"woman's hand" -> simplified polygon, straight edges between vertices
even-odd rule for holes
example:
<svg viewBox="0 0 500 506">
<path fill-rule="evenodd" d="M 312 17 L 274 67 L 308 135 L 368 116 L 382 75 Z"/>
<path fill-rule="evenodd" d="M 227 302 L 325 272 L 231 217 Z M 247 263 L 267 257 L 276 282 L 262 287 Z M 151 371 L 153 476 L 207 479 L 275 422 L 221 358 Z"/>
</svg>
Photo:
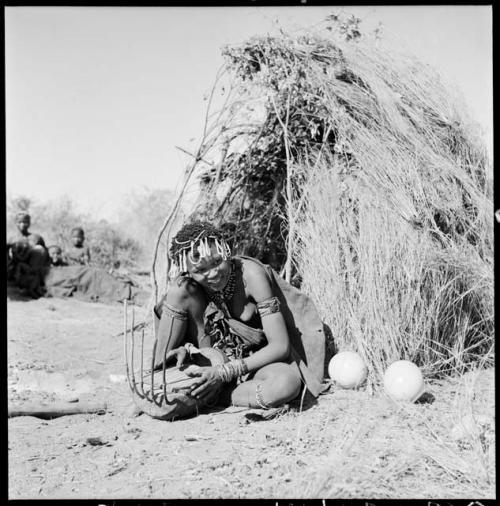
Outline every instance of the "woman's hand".
<svg viewBox="0 0 500 506">
<path fill-rule="evenodd" d="M 181 347 L 171 350 L 166 354 L 165 358 L 165 362 L 174 357 L 176 358 L 176 366 L 174 367 L 181 367 L 184 363 L 188 354 L 188 353 L 185 347 L 181 346 Z"/>
<path fill-rule="evenodd" d="M 190 394 L 194 397 L 201 400 L 211 393 L 216 389 L 221 386 L 223 382 L 215 367 L 198 367 L 200 368 L 185 371 L 188 376 L 193 377 L 199 377 L 199 380 L 193 383 Z"/>
</svg>

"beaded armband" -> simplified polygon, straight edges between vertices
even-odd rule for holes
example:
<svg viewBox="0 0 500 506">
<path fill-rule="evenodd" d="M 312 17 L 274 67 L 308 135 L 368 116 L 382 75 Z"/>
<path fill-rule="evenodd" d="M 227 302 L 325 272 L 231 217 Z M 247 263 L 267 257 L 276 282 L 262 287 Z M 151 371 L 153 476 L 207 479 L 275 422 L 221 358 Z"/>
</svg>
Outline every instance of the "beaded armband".
<svg viewBox="0 0 500 506">
<path fill-rule="evenodd" d="M 228 383 L 237 378 L 243 376 L 248 373 L 248 368 L 246 363 L 243 358 L 237 360 L 233 360 L 226 363 L 217 365 L 217 371 L 222 381 Z"/>
<path fill-rule="evenodd" d="M 258 311 L 261 318 L 270 314 L 272 314 L 280 311 L 280 303 L 278 298 L 275 296 L 260 302 L 256 306 Z"/>
<path fill-rule="evenodd" d="M 181 320 L 187 320 L 188 316 L 187 317 L 188 314 L 186 310 L 181 310 L 176 308 L 165 302 L 164 301 L 162 308 L 163 314 L 171 316 L 173 318 Z"/>
</svg>

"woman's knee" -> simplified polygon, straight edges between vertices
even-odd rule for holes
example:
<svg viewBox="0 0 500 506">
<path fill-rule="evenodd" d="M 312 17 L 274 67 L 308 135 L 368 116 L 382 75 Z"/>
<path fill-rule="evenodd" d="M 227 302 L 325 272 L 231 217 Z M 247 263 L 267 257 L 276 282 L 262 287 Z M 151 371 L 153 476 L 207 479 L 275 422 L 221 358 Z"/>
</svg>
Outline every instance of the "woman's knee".
<svg viewBox="0 0 500 506">
<path fill-rule="evenodd" d="M 273 374 L 269 374 L 263 382 L 263 389 L 268 399 L 264 399 L 267 403 L 273 406 L 292 400 L 300 394 L 301 385 L 302 383 L 299 374 L 287 364 L 283 364 L 284 367 L 280 367 L 279 370 L 275 370 Z"/>
<path fill-rule="evenodd" d="M 301 386 L 301 380 L 299 376 L 291 372 L 285 373 L 287 374 L 282 374 L 275 379 L 273 383 L 275 389 L 277 393 L 287 400 L 291 400 L 298 396 L 300 392 Z"/>
</svg>

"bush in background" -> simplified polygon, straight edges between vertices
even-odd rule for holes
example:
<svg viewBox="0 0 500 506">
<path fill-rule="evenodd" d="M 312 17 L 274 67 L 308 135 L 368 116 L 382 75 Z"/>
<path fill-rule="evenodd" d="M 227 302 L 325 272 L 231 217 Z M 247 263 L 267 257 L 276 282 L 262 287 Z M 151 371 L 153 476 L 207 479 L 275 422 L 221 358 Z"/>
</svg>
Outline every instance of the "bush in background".
<svg viewBox="0 0 500 506">
<path fill-rule="evenodd" d="M 125 235 L 129 235 L 140 244 L 140 253 L 137 260 L 143 268 L 150 270 L 154 245 L 157 235 L 166 217 L 169 213 L 174 199 L 174 195 L 172 191 L 167 189 L 151 189 L 147 187 L 142 188 L 131 192 L 124 198 L 118 218 L 117 228 Z"/>
</svg>

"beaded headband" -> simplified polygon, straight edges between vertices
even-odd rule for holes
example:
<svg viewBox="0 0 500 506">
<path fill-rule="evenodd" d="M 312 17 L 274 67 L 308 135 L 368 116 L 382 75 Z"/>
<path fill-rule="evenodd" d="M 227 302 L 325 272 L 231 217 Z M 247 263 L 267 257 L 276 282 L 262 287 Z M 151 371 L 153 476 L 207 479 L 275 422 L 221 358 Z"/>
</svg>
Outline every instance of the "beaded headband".
<svg viewBox="0 0 500 506">
<path fill-rule="evenodd" d="M 188 271 L 187 264 L 188 259 L 193 265 L 197 265 L 204 258 L 212 254 L 209 242 L 209 240 L 213 240 L 218 254 L 225 260 L 231 258 L 231 251 L 229 246 L 225 240 L 212 235 L 203 236 L 207 231 L 202 231 L 196 238 L 181 242 L 174 238 L 174 242 L 178 245 L 182 245 L 181 248 L 172 259 L 172 263 L 169 273 L 169 277 L 173 278 L 182 273 Z M 194 260 L 196 251 L 198 252 L 198 259 Z"/>
</svg>

